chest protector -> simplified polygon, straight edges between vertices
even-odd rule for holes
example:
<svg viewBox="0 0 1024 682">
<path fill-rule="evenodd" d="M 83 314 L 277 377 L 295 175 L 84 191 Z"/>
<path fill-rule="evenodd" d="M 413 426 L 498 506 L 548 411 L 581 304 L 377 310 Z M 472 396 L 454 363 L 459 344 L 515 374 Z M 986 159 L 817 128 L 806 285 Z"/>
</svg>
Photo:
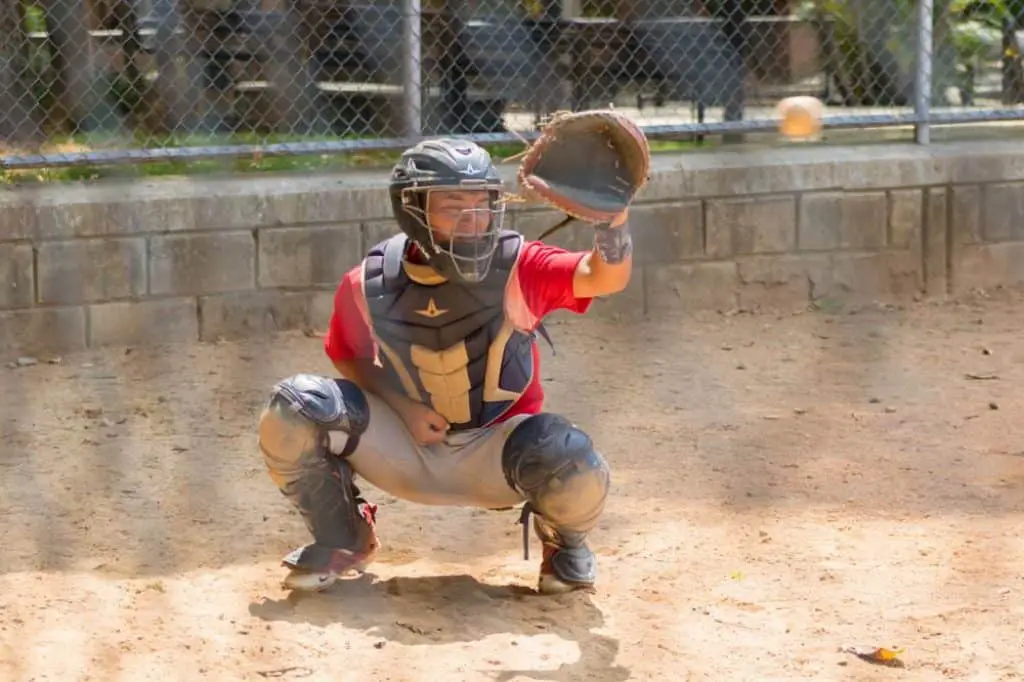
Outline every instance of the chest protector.
<svg viewBox="0 0 1024 682">
<path fill-rule="evenodd" d="M 504 313 L 505 288 L 524 241 L 517 232 L 502 232 L 487 279 L 471 287 L 444 280 L 428 268 L 404 262 L 408 239 L 401 233 L 373 247 L 364 261 L 363 284 L 373 334 L 380 350 L 380 360 L 390 378 L 392 387 L 429 406 L 447 419 L 453 432 L 485 426 L 506 412 L 529 386 L 535 371 L 532 352 L 533 334 L 516 330 Z"/>
</svg>

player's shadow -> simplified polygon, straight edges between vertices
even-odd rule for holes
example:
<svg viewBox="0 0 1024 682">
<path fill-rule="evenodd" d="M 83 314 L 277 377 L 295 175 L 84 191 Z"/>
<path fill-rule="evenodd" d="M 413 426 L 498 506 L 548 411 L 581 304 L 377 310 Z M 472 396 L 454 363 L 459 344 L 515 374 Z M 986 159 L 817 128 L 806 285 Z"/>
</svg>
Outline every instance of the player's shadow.
<svg viewBox="0 0 1024 682">
<path fill-rule="evenodd" d="M 397 577 L 378 582 L 368 573 L 359 578 L 339 582 L 329 590 L 315 595 L 292 593 L 280 600 L 266 599 L 250 603 L 249 614 L 266 621 L 304 622 L 321 627 L 336 623 L 403 645 L 420 646 L 478 641 L 498 633 L 527 636 L 553 634 L 577 642 L 580 650 L 580 660 L 551 671 L 523 670 L 491 671 L 497 680 L 509 680 L 522 675 L 535 679 L 590 679 L 612 682 L 629 680 L 629 670 L 614 663 L 620 646 L 617 640 L 592 632 L 604 625 L 603 615 L 586 593 L 550 596 L 540 595 L 523 586 L 485 584 L 468 575 L 452 575 L 432 577 Z"/>
</svg>

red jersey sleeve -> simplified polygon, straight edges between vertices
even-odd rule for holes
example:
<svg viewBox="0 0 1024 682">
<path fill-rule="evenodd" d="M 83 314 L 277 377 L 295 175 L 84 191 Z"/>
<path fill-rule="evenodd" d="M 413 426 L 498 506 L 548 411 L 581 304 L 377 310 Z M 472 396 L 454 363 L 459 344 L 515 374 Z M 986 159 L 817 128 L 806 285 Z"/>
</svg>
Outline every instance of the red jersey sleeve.
<svg viewBox="0 0 1024 682">
<path fill-rule="evenodd" d="M 361 284 L 361 267 L 357 266 L 348 272 L 342 280 L 335 294 L 333 310 L 327 332 L 324 339 L 324 349 L 328 357 L 335 361 L 341 361 L 374 357 L 374 349 L 369 326 L 367 322 L 365 301 Z"/>
<path fill-rule="evenodd" d="M 578 265 L 588 252 L 582 251 L 570 251 L 538 241 L 527 241 L 524 245 L 517 266 L 518 283 L 525 303 L 534 316 L 539 319 L 556 310 L 563 309 L 582 314 L 588 310 L 593 301 L 593 298 L 579 298 L 573 295 L 573 281 Z"/>
</svg>

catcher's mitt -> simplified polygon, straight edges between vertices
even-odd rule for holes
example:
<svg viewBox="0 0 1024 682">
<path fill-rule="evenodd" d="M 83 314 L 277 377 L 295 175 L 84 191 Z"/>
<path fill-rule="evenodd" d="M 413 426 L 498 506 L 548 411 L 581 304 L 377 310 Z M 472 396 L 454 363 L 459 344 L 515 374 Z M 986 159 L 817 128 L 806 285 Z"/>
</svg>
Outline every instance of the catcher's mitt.
<svg viewBox="0 0 1024 682">
<path fill-rule="evenodd" d="M 593 110 L 573 113 L 558 113 L 542 128 L 540 136 L 525 154 L 518 171 L 518 180 L 524 197 L 552 205 L 572 217 L 591 222 L 609 222 L 627 208 L 636 194 L 648 181 L 650 153 L 647 137 L 631 119 L 613 110 Z"/>
</svg>

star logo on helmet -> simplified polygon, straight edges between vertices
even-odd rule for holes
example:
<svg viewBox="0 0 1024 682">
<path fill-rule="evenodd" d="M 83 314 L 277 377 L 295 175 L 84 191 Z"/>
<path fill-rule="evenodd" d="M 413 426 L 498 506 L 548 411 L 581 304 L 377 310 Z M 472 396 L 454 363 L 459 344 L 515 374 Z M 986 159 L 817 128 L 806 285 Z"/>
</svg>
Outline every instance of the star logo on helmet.
<svg viewBox="0 0 1024 682">
<path fill-rule="evenodd" d="M 463 172 L 465 174 L 474 174 L 478 172 L 476 168 L 470 163 Z"/>
</svg>

